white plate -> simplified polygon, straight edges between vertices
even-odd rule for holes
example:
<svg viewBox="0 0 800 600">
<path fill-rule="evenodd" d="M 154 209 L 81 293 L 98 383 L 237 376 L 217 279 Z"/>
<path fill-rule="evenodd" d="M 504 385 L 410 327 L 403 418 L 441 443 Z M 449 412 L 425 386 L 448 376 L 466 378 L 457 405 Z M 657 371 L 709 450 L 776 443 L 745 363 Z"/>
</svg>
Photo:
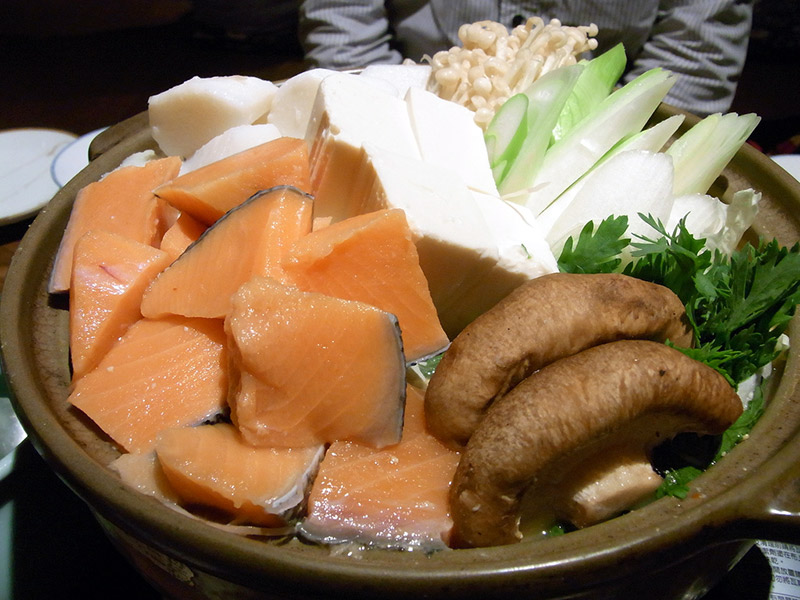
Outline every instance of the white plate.
<svg viewBox="0 0 800 600">
<path fill-rule="evenodd" d="M 785 155 L 779 155 L 771 156 L 771 158 L 790 174 L 800 181 L 800 154 L 787 154 Z"/>
<path fill-rule="evenodd" d="M 89 148 L 91 143 L 98 134 L 108 128 L 103 127 L 95 130 L 81 136 L 62 148 L 53 161 L 51 167 L 51 172 L 52 178 L 59 187 L 63 187 L 68 182 L 89 163 Z"/>
<path fill-rule="evenodd" d="M 75 134 L 57 130 L 40 128 L 0 130 L 0 225 L 16 222 L 35 214 L 49 201 L 59 188 L 52 178 L 50 172 L 51 163 L 60 150 L 76 138 Z"/>
</svg>

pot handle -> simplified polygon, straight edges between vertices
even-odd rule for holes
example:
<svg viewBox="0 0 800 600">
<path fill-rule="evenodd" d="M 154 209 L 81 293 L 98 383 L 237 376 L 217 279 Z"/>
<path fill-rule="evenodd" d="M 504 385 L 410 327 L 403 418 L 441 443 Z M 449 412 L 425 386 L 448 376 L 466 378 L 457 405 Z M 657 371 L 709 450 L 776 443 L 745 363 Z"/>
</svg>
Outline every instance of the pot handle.
<svg viewBox="0 0 800 600">
<path fill-rule="evenodd" d="M 779 474 L 765 472 L 757 474 L 751 481 L 752 487 L 749 494 L 744 494 L 739 503 L 739 513 L 742 517 L 737 524 L 744 528 L 745 537 L 800 545 L 800 443 L 795 442 L 787 445 L 780 452 L 788 466 Z"/>
<path fill-rule="evenodd" d="M 144 131 L 149 137 L 149 117 L 147 111 L 143 111 L 108 128 L 98 134 L 92 141 L 89 148 L 88 153 L 90 161 L 95 159 L 128 137 L 135 134 L 140 134 Z"/>
</svg>

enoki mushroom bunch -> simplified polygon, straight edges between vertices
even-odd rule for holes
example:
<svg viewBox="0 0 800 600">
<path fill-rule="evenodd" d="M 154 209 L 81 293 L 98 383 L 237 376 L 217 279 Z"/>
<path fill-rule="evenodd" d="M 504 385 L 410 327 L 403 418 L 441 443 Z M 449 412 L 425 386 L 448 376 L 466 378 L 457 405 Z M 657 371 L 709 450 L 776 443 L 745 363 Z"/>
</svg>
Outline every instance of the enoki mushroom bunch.
<svg viewBox="0 0 800 600">
<path fill-rule="evenodd" d="M 485 129 L 502 103 L 514 94 L 524 91 L 535 80 L 553 69 L 576 63 L 580 55 L 597 47 L 597 26 L 593 24 L 586 26 L 564 26 L 556 18 L 545 24 L 541 17 L 531 17 L 525 24 L 517 26 L 510 33 L 503 24 L 492 21 L 481 21 L 460 26 L 458 35 L 463 45 L 435 53 L 429 60 L 433 69 L 427 88 L 441 97 L 458 103 L 474 111 L 476 123 Z"/>
</svg>

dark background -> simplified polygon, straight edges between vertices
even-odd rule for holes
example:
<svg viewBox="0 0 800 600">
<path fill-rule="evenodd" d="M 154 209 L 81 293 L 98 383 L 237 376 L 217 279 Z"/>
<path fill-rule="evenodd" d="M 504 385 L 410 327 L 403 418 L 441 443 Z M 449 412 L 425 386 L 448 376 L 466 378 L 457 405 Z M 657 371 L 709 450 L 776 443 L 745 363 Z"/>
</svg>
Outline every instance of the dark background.
<svg viewBox="0 0 800 600">
<path fill-rule="evenodd" d="M 194 0 L 203 10 L 193 9 L 188 0 L 80 0 L 3 0 L 0 5 L 0 129 L 23 127 L 51 127 L 81 134 L 112 124 L 146 109 L 148 97 L 195 76 L 239 74 L 254 75 L 273 80 L 288 77 L 303 69 L 302 56 L 295 36 L 296 15 L 285 8 L 293 3 L 274 0 L 239 0 L 242 5 L 250 4 L 266 7 L 248 28 L 233 9 L 224 14 L 231 27 L 216 25 L 224 0 Z M 748 56 L 732 110 L 740 113 L 755 112 L 763 118 L 751 139 L 767 153 L 788 153 L 797 148 L 791 138 L 800 134 L 800 67 L 800 3 L 795 0 L 757 0 Z"/>
</svg>

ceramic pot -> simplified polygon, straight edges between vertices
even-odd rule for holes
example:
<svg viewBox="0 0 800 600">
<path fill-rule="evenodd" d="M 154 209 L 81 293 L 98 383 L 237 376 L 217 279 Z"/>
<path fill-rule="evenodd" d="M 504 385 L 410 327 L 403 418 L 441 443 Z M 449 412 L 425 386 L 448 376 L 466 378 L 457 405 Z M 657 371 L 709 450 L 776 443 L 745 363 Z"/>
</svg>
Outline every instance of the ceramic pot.
<svg viewBox="0 0 800 600">
<path fill-rule="evenodd" d="M 748 550 L 756 538 L 800 543 L 800 352 L 800 318 L 791 325 L 792 350 L 784 367 L 773 379 L 768 408 L 751 435 L 697 481 L 687 499 L 664 498 L 630 514 L 561 537 L 503 547 L 446 551 L 428 555 L 417 552 L 368 551 L 353 556 L 297 541 L 279 543 L 237 536 L 183 515 L 125 486 L 107 466 L 119 453 L 86 417 L 66 404 L 70 377 L 68 357 L 68 317 L 66 299 L 48 295 L 46 288 L 52 263 L 77 190 L 119 164 L 130 153 L 154 146 L 145 119 L 141 115 L 105 132 L 92 148 L 97 156 L 36 218 L 19 247 L 7 276 L 0 314 L 3 365 L 17 410 L 35 446 L 60 477 L 89 505 L 109 537 L 151 583 L 167 597 L 194 598 L 409 598 L 506 597 L 520 594 L 541 599 L 614 598 L 696 598 L 702 596 Z M 729 199 L 736 190 L 752 187 L 763 193 L 762 208 L 751 234 L 777 238 L 785 246 L 800 240 L 800 184 L 754 148 L 745 145 L 712 188 L 713 194 Z M 660 120 L 678 111 L 663 105 L 656 115 Z M 683 130 L 698 120 L 688 115 Z"/>
</svg>

